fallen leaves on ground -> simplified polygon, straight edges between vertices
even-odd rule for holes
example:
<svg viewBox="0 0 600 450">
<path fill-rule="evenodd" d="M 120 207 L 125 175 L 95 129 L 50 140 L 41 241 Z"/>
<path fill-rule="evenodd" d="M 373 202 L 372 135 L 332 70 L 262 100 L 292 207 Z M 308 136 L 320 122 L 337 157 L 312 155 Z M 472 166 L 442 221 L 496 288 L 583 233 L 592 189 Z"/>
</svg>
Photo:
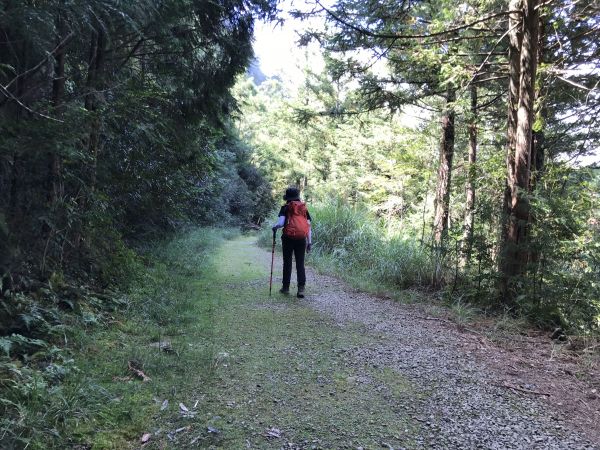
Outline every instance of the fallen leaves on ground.
<svg viewBox="0 0 600 450">
<path fill-rule="evenodd" d="M 124 382 L 128 382 L 133 380 L 133 378 L 129 376 L 122 377 L 118 376 L 114 376 L 112 379 L 113 381 Z"/>
<path fill-rule="evenodd" d="M 193 412 L 188 409 L 185 404 L 181 403 L 179 403 L 180 412 L 183 417 L 194 417 L 196 414 L 196 412 Z"/>
<path fill-rule="evenodd" d="M 281 436 L 281 430 L 278 429 L 273 427 L 265 431 L 265 437 L 272 438 L 280 438 Z"/>
<path fill-rule="evenodd" d="M 136 364 L 132 361 L 128 361 L 128 367 L 131 372 L 137 377 L 141 379 L 143 382 L 147 382 L 151 381 L 151 378 L 146 375 L 140 368 L 136 367 Z"/>
</svg>

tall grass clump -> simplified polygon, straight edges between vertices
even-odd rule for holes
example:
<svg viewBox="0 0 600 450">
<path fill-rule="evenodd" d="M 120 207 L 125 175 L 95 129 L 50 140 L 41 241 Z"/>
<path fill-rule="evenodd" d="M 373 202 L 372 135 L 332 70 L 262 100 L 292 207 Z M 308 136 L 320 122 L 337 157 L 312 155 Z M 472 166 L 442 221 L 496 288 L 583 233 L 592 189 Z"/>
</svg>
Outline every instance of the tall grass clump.
<svg viewBox="0 0 600 450">
<path fill-rule="evenodd" d="M 333 265 L 338 273 L 343 273 L 391 288 L 404 288 L 414 286 L 422 286 L 428 283 L 431 272 L 431 259 L 427 251 L 417 243 L 396 234 L 389 234 L 383 224 L 365 209 L 360 207 L 353 207 L 338 201 L 313 205 L 310 212 L 313 217 L 313 236 L 315 256 L 325 261 L 327 265 Z"/>
<path fill-rule="evenodd" d="M 132 290 L 130 306 L 138 321 L 145 323 L 149 327 L 160 325 L 165 333 L 175 333 L 185 324 L 195 320 L 193 304 L 195 300 L 193 292 L 196 287 L 190 284 L 190 279 L 199 279 L 208 265 L 216 249 L 223 240 L 231 237 L 236 234 L 235 230 L 228 229 L 220 230 L 213 228 L 198 228 L 171 238 L 164 242 L 151 244 L 145 255 L 153 263 L 145 274 L 146 278 L 145 282 L 139 284 Z"/>
<path fill-rule="evenodd" d="M 312 219 L 313 253 L 310 258 L 317 266 L 351 278 L 364 286 L 376 284 L 378 288 L 389 289 L 422 286 L 429 284 L 432 268 L 431 258 L 427 248 L 422 247 L 416 242 L 394 233 L 389 233 L 380 221 L 365 208 L 350 206 L 340 200 L 308 205 Z M 268 227 L 259 236 L 259 245 L 270 248 L 272 241 L 272 231 Z M 279 232 L 275 245 L 280 246 Z"/>
</svg>

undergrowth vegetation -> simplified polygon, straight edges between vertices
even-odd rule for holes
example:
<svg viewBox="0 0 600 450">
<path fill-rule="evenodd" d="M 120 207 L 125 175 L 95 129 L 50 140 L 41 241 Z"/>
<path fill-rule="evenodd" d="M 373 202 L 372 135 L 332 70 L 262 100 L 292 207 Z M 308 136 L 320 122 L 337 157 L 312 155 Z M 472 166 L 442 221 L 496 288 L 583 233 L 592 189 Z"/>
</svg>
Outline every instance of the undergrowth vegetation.
<svg viewBox="0 0 600 450">
<path fill-rule="evenodd" d="M 408 223 L 402 228 L 381 219 L 364 207 L 350 205 L 340 200 L 308 204 L 313 222 L 313 254 L 309 261 L 317 267 L 341 276 L 360 288 L 379 293 L 389 293 L 408 288 L 433 288 L 439 298 L 450 307 L 450 312 L 458 322 L 465 323 L 482 314 L 491 314 L 500 318 L 507 317 L 543 328 L 561 326 L 577 335 L 597 334 L 600 317 L 600 304 L 598 300 L 598 283 L 594 278 L 598 272 L 595 254 L 597 243 L 585 241 L 586 250 L 576 242 L 562 241 L 562 250 L 550 245 L 547 235 L 535 236 L 534 244 L 539 256 L 532 269 L 533 277 L 523 279 L 521 288 L 523 292 L 514 308 L 507 308 L 498 301 L 496 259 L 494 248 L 479 239 L 473 246 L 473 264 L 462 264 L 461 236 L 449 236 L 449 247 L 441 253 L 431 246 L 429 241 L 421 242 L 419 226 Z M 271 244 L 270 229 L 261 235 L 261 243 L 266 246 Z M 559 267 L 557 263 L 567 251 L 571 254 L 570 262 Z M 442 280 L 440 284 L 433 283 L 436 278 Z M 475 235 L 486 232 L 478 229 Z M 433 274 L 437 271 L 441 272 L 441 276 Z"/>
<path fill-rule="evenodd" d="M 153 404 L 152 397 L 190 361 L 170 357 L 170 353 L 186 351 L 175 343 L 181 329 L 192 321 L 210 320 L 198 313 L 193 292 L 195 288 L 189 279 L 199 279 L 207 267 L 209 257 L 219 243 L 235 232 L 202 229 L 189 232 L 169 241 L 147 246 L 130 265 L 137 269 L 129 273 L 130 287 L 126 293 L 105 291 L 100 294 L 84 286 L 75 286 L 56 275 L 47 283 L 31 286 L 29 293 L 8 293 L 2 303 L 4 309 L 12 308 L 11 314 L 2 314 L 4 335 L 0 339 L 0 447 L 4 449 L 29 448 L 33 449 L 60 448 L 79 444 L 96 448 L 122 448 L 125 442 L 138 437 Z M 151 385 L 137 379 L 135 369 L 162 380 Z M 199 364 L 211 358 L 210 349 L 205 349 L 193 359 Z M 152 342 L 166 343 L 168 338 L 168 352 L 159 344 L 153 347 Z"/>
<path fill-rule="evenodd" d="M 339 201 L 314 205 L 310 212 L 316 217 L 313 229 L 315 256 L 328 259 L 336 271 L 349 273 L 353 277 L 357 276 L 375 283 L 381 283 L 401 288 L 428 285 L 431 274 L 431 259 L 426 250 L 416 242 L 397 233 L 391 233 L 365 209 L 348 207 Z"/>
<path fill-rule="evenodd" d="M 399 233 L 392 233 L 366 209 L 348 206 L 339 200 L 309 205 L 310 215 L 314 218 L 312 231 L 314 244 L 311 260 L 314 264 L 352 280 L 355 284 L 372 290 L 381 291 L 402 288 L 427 286 L 431 280 L 432 260 L 426 249 L 413 240 L 406 238 Z M 271 238 L 270 232 L 261 234 L 261 243 L 268 246 Z"/>
</svg>

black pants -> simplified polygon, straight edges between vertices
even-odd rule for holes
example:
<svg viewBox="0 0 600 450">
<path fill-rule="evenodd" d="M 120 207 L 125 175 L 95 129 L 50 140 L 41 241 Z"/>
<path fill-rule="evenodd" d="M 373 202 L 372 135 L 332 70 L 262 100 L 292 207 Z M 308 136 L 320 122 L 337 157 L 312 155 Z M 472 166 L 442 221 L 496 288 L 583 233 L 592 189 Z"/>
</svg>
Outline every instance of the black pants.
<svg viewBox="0 0 600 450">
<path fill-rule="evenodd" d="M 282 238 L 283 264 L 283 287 L 288 288 L 290 283 L 292 268 L 292 255 L 295 256 L 298 286 L 304 286 L 306 282 L 305 270 L 304 263 L 306 247 L 306 239 L 293 239 L 283 235 Z"/>
</svg>

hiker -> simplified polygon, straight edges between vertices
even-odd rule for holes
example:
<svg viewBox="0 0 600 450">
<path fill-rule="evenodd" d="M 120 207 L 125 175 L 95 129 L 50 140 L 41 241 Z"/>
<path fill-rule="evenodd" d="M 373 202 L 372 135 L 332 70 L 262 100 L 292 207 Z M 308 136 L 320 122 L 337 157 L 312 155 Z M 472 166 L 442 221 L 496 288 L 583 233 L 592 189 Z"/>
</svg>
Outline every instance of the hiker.
<svg viewBox="0 0 600 450">
<path fill-rule="evenodd" d="M 297 298 L 304 298 L 306 280 L 304 262 L 305 252 L 310 252 L 312 243 L 311 224 L 311 218 L 305 204 L 300 201 L 300 193 L 297 188 L 291 187 L 287 189 L 283 198 L 287 203 L 281 207 L 279 214 L 278 221 L 272 228 L 275 237 L 277 228 L 283 228 L 282 238 L 283 264 L 283 280 L 280 292 L 284 294 L 289 294 L 290 283 L 292 268 L 292 255 L 294 255 L 296 263 L 298 289 L 297 294 Z"/>
</svg>

